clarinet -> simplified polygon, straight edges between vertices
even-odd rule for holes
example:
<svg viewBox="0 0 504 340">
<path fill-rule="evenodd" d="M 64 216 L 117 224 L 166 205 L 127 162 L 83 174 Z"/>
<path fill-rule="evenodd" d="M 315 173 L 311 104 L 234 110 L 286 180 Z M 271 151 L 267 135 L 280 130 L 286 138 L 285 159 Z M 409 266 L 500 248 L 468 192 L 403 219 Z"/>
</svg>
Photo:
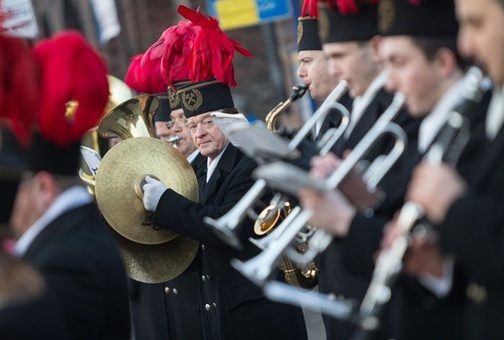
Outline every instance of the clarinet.
<svg viewBox="0 0 504 340">
<path fill-rule="evenodd" d="M 384 305 L 390 300 L 392 293 L 392 287 L 401 269 L 402 260 L 409 245 L 411 231 L 425 215 L 423 209 L 419 204 L 409 201 L 402 206 L 397 222 L 401 231 L 401 235 L 395 239 L 391 247 L 381 252 L 377 260 L 370 284 L 359 309 L 359 313 L 364 320 L 378 320 Z M 480 86 L 484 78 L 481 70 L 476 67 L 471 67 L 463 78 L 463 104 L 451 112 L 446 124 L 437 138 L 424 156 L 424 160 L 432 164 L 447 163 L 455 166 L 470 137 L 470 122 L 469 115 L 482 101 L 484 89 Z M 359 330 L 353 335 L 352 340 L 361 340 L 366 339 L 379 327 L 379 323 L 373 322 L 368 323 L 363 322 Z"/>
</svg>

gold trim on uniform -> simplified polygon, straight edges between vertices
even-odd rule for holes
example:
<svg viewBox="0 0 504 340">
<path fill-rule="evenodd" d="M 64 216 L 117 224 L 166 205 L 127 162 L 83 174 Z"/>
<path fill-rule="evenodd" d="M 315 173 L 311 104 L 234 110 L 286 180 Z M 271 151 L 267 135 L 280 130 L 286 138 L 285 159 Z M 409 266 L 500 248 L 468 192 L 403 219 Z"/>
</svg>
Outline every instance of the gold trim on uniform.
<svg viewBox="0 0 504 340">
<path fill-rule="evenodd" d="M 322 7 L 322 5 L 319 9 L 318 25 L 319 31 L 319 35 L 322 40 L 326 40 L 329 36 L 330 32 L 330 23 L 327 12 L 325 11 L 331 10 L 326 6 Z"/>
<path fill-rule="evenodd" d="M 380 32 L 385 33 L 389 31 L 393 24 L 396 18 L 396 12 L 395 5 L 393 0 L 381 0 L 378 5 L 378 27 Z"/>
<path fill-rule="evenodd" d="M 203 101 L 203 97 L 201 93 L 198 89 L 194 88 L 193 89 L 189 89 L 180 94 L 182 101 L 183 106 L 187 109 L 191 111 L 195 111 L 196 110 L 202 105 Z"/>
</svg>

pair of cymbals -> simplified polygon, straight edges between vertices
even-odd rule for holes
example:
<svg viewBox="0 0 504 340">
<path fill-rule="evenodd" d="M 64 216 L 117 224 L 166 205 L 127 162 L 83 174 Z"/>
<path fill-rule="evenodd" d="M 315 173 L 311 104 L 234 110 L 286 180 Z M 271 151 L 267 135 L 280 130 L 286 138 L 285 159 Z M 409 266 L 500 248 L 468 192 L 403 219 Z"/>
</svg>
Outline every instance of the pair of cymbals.
<svg viewBox="0 0 504 340">
<path fill-rule="evenodd" d="M 183 155 L 169 144 L 150 137 L 138 137 L 126 139 L 110 149 L 104 157 L 97 172 L 95 190 L 98 207 L 105 218 L 118 235 L 118 243 L 125 262 L 128 275 L 137 281 L 151 283 L 163 282 L 178 276 L 190 265 L 198 250 L 198 242 L 154 225 L 152 213 L 145 210 L 143 204 L 142 182 L 146 176 L 157 178 L 167 187 L 193 201 L 198 201 L 198 184 L 193 170 Z"/>
</svg>

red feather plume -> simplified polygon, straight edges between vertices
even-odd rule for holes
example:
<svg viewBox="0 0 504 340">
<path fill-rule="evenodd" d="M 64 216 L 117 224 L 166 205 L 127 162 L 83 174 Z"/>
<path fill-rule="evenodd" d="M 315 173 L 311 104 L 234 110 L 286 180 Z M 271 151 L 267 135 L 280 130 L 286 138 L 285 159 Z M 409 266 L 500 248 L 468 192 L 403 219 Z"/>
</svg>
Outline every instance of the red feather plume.
<svg viewBox="0 0 504 340">
<path fill-rule="evenodd" d="M 35 120 L 40 96 L 40 86 L 38 76 L 38 70 L 36 61 L 26 43 L 22 40 L 17 38 L 0 35 L 0 79 L 0 121 L 3 117 L 10 124 L 19 141 L 26 146 L 30 140 L 30 128 Z"/>
<path fill-rule="evenodd" d="M 318 1 L 316 0 L 304 0 L 301 10 L 301 17 L 305 17 L 318 18 L 318 5 L 317 7 Z"/>
<path fill-rule="evenodd" d="M 190 60 L 195 38 L 201 29 L 199 26 L 195 26 L 189 21 L 180 21 L 178 25 L 170 27 L 163 34 L 163 51 L 161 63 L 161 73 L 166 83 L 173 89 L 175 89 L 173 83 L 178 81 L 190 79 Z"/>
<path fill-rule="evenodd" d="M 219 27 L 219 23 L 216 18 L 208 17 L 199 12 L 180 5 L 177 10 L 183 17 L 191 21 L 194 25 L 202 28 L 195 37 L 192 52 L 189 59 L 190 71 L 190 81 L 197 82 L 215 78 L 219 82 L 232 87 L 236 86 L 232 61 L 236 51 L 247 57 L 252 57 L 251 53 L 240 45 L 237 41 L 229 38 Z"/>
<path fill-rule="evenodd" d="M 332 8 L 338 8 L 339 12 L 344 15 L 354 14 L 358 14 L 359 10 L 358 1 L 354 0 L 325 0 L 331 7 Z M 360 2 L 363 4 L 376 4 L 380 1 L 378 0 L 369 0 L 365 1 Z"/>
<path fill-rule="evenodd" d="M 104 61 L 85 40 L 78 32 L 64 32 L 52 38 L 41 42 L 34 47 L 34 54 L 40 64 L 42 83 L 41 87 L 42 91 L 38 121 L 40 133 L 45 139 L 59 146 L 67 146 L 80 140 L 86 131 L 96 126 L 103 113 L 109 97 L 109 87 L 106 68 Z M 78 101 L 78 108 L 71 117 L 66 117 L 66 103 L 73 100 Z"/>
<path fill-rule="evenodd" d="M 162 77 L 160 69 L 161 59 L 152 59 L 146 58 L 141 54 L 140 54 L 133 57 L 128 69 L 125 79 L 125 83 L 135 91 L 150 94 L 166 92 L 167 86 Z"/>
</svg>

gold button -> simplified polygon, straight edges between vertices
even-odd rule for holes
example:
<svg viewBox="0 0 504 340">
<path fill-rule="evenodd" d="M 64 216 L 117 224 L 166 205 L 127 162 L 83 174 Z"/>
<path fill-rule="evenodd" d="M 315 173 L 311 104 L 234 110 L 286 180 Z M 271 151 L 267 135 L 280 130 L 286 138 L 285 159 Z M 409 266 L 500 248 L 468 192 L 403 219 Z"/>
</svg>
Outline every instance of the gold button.
<svg viewBox="0 0 504 340">
<path fill-rule="evenodd" d="M 467 288 L 466 290 L 466 294 L 470 300 L 471 299 L 474 303 L 478 304 L 482 304 L 486 302 L 487 298 L 487 293 L 486 288 L 475 283 L 471 283 Z"/>
<path fill-rule="evenodd" d="M 167 295 L 170 291 L 170 288 L 169 287 L 165 287 L 164 290 L 164 291 Z"/>
<path fill-rule="evenodd" d="M 205 307 L 206 311 L 209 311 L 211 308 L 210 304 L 205 304 Z"/>
</svg>

